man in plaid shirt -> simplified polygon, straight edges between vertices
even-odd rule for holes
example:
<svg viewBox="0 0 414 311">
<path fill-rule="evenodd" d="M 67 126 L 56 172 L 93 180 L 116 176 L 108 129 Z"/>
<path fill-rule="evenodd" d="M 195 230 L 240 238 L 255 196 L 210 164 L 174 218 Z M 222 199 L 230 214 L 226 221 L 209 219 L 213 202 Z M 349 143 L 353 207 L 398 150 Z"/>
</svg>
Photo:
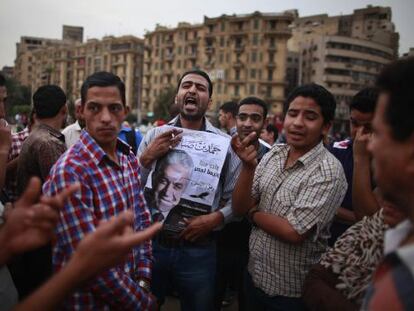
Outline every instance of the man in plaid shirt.
<svg viewBox="0 0 414 311">
<path fill-rule="evenodd" d="M 18 157 L 21 151 L 23 143 L 29 135 L 32 129 L 35 125 L 36 119 L 35 121 L 34 111 L 31 111 L 28 125 L 21 131 L 12 134 L 12 142 L 8 157 L 7 172 L 7 178 L 5 188 L 6 193 L 10 201 L 13 202 L 18 198 L 17 190 L 17 169 Z"/>
<path fill-rule="evenodd" d="M 140 182 L 138 161 L 129 147 L 117 138 L 123 120 L 128 112 L 125 101 L 125 85 L 118 77 L 108 72 L 98 72 L 88 77 L 81 88 L 82 107 L 81 112 L 86 124 L 79 141 L 63 155 L 52 169 L 44 188 L 44 194 L 52 195 L 78 180 L 81 185 L 80 190 L 68 200 L 60 214 L 60 220 L 56 229 L 57 239 L 53 252 L 53 263 L 55 270 L 60 270 L 68 261 L 78 244 L 87 233 L 95 230 L 98 223 L 127 210 L 134 211 L 134 230 L 138 231 L 150 226 L 150 215 L 144 202 Z M 145 310 L 152 309 L 154 300 L 149 292 L 152 259 L 151 242 L 148 241 L 136 247 L 128 254 L 124 263 L 103 272 L 69 297 L 62 307 L 67 309 L 86 310 L 107 310 L 111 309 L 132 310 Z"/>
<path fill-rule="evenodd" d="M 241 159 L 243 164 L 233 195 L 233 211 L 238 214 L 246 214 L 254 225 L 250 237 L 248 271 L 246 282 L 247 310 L 304 310 L 305 306 L 301 298 L 305 277 L 312 264 L 316 263 L 326 248 L 330 224 L 345 194 L 347 187 L 345 176 L 340 162 L 323 146 L 322 139 L 328 132 L 334 116 L 336 104 L 332 95 L 320 85 L 312 84 L 296 88 L 288 97 L 284 109 L 285 113 L 284 128 L 286 134 L 287 144 L 273 147 L 257 165 L 256 151 L 251 142 L 258 134 L 252 133 L 242 139 L 236 136 L 232 140 L 232 146 Z"/>
</svg>

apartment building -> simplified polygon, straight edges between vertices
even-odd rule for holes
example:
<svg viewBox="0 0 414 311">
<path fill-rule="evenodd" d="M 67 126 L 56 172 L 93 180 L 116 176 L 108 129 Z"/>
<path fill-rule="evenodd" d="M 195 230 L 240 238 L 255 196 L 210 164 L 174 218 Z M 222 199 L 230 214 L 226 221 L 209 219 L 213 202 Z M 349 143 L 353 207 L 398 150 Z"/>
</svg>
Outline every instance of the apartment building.
<svg viewBox="0 0 414 311">
<path fill-rule="evenodd" d="M 199 68 L 208 72 L 214 84 L 212 112 L 216 112 L 221 104 L 229 100 L 238 100 L 246 96 L 252 95 L 260 97 L 266 100 L 270 107 L 270 114 L 280 114 L 284 97 L 285 77 L 287 49 L 287 41 L 291 35 L 289 27 L 295 17 L 290 12 L 276 13 L 265 13 L 255 12 L 251 14 L 237 15 L 224 15 L 212 18 L 205 16 L 202 24 L 179 23 L 177 27 L 171 28 L 159 26 L 153 31 L 146 34 L 145 39 L 144 68 L 142 107 L 145 112 L 153 111 L 157 96 L 164 90 L 170 87 L 175 87 L 180 75 L 186 71 L 195 68 Z"/>
<path fill-rule="evenodd" d="M 315 82 L 322 85 L 331 91 L 337 99 L 336 121 L 334 125 L 334 132 L 348 132 L 349 103 L 353 95 L 363 88 L 375 84 L 376 78 L 383 66 L 398 57 L 398 44 L 399 36 L 391 19 L 391 9 L 387 7 L 369 7 L 355 10 L 352 15 L 331 16 L 325 14 L 305 17 L 297 17 L 292 25 L 292 37 L 288 43 L 289 52 L 297 53 L 299 58 L 298 79 L 298 84 Z"/>
<path fill-rule="evenodd" d="M 95 72 L 105 70 L 118 75 L 125 82 L 127 103 L 136 114 L 140 109 L 140 97 L 141 93 L 144 43 L 143 39 L 132 36 L 123 36 L 119 37 L 107 36 L 101 40 L 90 39 L 82 43 L 83 31 L 82 27 L 64 26 L 62 40 L 27 37 L 22 37 L 17 47 L 17 55 L 15 63 L 15 77 L 24 85 L 29 86 L 34 92 L 40 85 L 51 84 L 57 84 L 67 93 L 69 98 L 74 99 L 80 97 L 80 88 L 86 77 Z"/>
</svg>

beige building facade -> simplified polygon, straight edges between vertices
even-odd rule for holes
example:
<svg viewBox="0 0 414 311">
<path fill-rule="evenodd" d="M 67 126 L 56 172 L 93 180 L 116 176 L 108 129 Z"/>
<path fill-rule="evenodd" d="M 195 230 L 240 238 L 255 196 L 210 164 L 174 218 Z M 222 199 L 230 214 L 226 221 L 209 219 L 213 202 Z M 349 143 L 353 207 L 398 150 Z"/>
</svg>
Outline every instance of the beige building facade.
<svg viewBox="0 0 414 311">
<path fill-rule="evenodd" d="M 387 7 L 376 7 L 368 6 L 367 8 L 354 10 L 352 15 L 334 16 L 330 17 L 326 14 L 306 17 L 297 17 L 291 27 L 293 35 L 288 44 L 289 51 L 298 54 L 298 84 L 317 83 L 322 85 L 332 92 L 337 101 L 335 132 L 348 132 L 349 106 L 352 97 L 360 90 L 366 87 L 374 85 L 376 78 L 383 67 L 388 63 L 398 57 L 398 44 L 399 36 L 391 19 L 391 9 Z"/>
<path fill-rule="evenodd" d="M 87 76 L 98 71 L 108 71 L 117 75 L 124 81 L 126 88 L 126 97 L 127 103 L 136 115 L 140 109 L 140 95 L 141 95 L 144 41 L 134 36 L 124 36 L 120 37 L 106 36 L 102 40 L 90 39 L 85 43 L 81 43 L 82 33 L 79 27 L 63 26 L 63 40 L 53 40 L 40 38 L 22 37 L 17 49 L 17 56 L 15 62 L 15 76 L 22 84 L 31 88 L 32 92 L 42 85 L 49 84 L 58 84 L 67 94 L 73 100 L 79 97 L 81 85 Z"/>
<path fill-rule="evenodd" d="M 204 17 L 203 24 L 193 25 L 186 23 L 181 23 L 175 28 L 168 28 L 159 26 L 153 31 L 146 34 L 145 39 L 144 72 L 142 106 L 145 112 L 152 112 L 158 95 L 166 89 L 175 87 L 181 74 L 188 70 L 198 68 L 208 72 L 214 84 L 212 112 L 216 112 L 221 104 L 230 100 L 238 100 L 244 97 L 252 95 L 263 98 L 271 107 L 270 112 L 277 115 L 281 112 L 284 94 L 287 47 L 287 41 L 291 35 L 289 27 L 295 17 L 289 12 L 279 13 L 265 13 L 255 12 L 247 15 L 224 15 L 214 18 Z"/>
</svg>

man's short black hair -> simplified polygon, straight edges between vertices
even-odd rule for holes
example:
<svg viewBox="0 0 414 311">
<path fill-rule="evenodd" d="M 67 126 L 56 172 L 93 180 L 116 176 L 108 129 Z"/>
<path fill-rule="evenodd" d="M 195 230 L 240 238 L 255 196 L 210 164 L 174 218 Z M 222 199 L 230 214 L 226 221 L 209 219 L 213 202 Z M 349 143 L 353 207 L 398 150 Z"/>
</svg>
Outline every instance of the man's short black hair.
<svg viewBox="0 0 414 311">
<path fill-rule="evenodd" d="M 374 87 L 367 87 L 358 92 L 352 99 L 350 105 L 350 110 L 354 109 L 359 111 L 363 113 L 371 113 L 375 112 L 376 105 L 378 97 L 379 92 L 378 88 Z"/>
<path fill-rule="evenodd" d="M 230 101 L 226 102 L 220 106 L 219 110 L 221 110 L 226 113 L 231 113 L 234 118 L 235 118 L 238 112 L 238 103 L 234 101 Z"/>
<path fill-rule="evenodd" d="M 284 114 L 286 115 L 290 104 L 295 98 L 300 96 L 313 99 L 321 108 L 324 124 L 331 122 L 334 119 L 336 106 L 336 102 L 334 96 L 326 89 L 322 86 L 314 83 L 296 87 L 288 96 L 284 104 Z"/>
<path fill-rule="evenodd" d="M 278 130 L 276 126 L 272 124 L 268 124 L 265 129 L 266 129 L 267 132 L 269 132 L 273 133 L 274 139 L 276 141 L 278 137 Z"/>
<path fill-rule="evenodd" d="M 6 86 L 6 81 L 5 77 L 1 74 L 0 75 L 0 86 Z"/>
<path fill-rule="evenodd" d="M 33 96 L 33 109 L 35 113 L 37 118 L 41 119 L 48 118 L 52 118 L 56 116 L 59 112 L 62 107 L 66 104 L 67 99 L 65 94 L 63 90 L 59 86 L 55 85 L 46 85 L 38 88 Z"/>
<path fill-rule="evenodd" d="M 122 103 L 126 106 L 125 84 L 123 82 L 118 76 L 114 74 L 109 72 L 102 71 L 98 72 L 92 74 L 92 75 L 88 76 L 82 85 L 81 90 L 81 102 L 83 106 L 86 102 L 87 92 L 90 88 L 97 86 L 98 87 L 107 87 L 114 86 L 118 88 L 121 97 Z"/>
<path fill-rule="evenodd" d="M 181 83 L 181 82 L 185 76 L 191 74 L 195 74 L 201 76 L 206 79 L 208 83 L 208 84 L 209 95 L 210 99 L 213 93 L 213 86 L 211 80 L 209 76 L 206 72 L 203 71 L 198 69 L 193 69 L 195 70 L 186 71 L 180 78 L 178 82 L 177 89 L 177 93 L 180 87 Z"/>
<path fill-rule="evenodd" d="M 391 128 L 392 136 L 399 141 L 404 141 L 410 137 L 414 132 L 414 124 L 413 120 L 414 112 L 414 57 L 411 57 L 402 59 L 390 64 L 383 69 L 377 80 L 377 85 L 380 89 L 380 92 L 386 92 L 389 96 L 388 102 L 386 108 L 385 115 L 385 119 Z"/>
<path fill-rule="evenodd" d="M 239 108 L 244 105 L 257 105 L 262 107 L 263 109 L 263 118 L 266 119 L 268 111 L 267 104 L 261 99 L 257 97 L 251 96 L 243 99 L 239 102 L 238 107 Z"/>
</svg>

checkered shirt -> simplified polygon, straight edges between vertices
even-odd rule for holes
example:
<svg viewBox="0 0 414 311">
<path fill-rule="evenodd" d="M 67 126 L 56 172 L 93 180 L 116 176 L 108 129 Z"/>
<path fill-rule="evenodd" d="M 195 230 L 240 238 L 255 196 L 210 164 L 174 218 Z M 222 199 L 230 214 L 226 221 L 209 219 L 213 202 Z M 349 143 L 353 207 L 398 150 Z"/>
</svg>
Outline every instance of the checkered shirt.
<svg viewBox="0 0 414 311">
<path fill-rule="evenodd" d="M 8 157 L 8 163 L 16 158 L 17 158 L 20 153 L 23 143 L 29 135 L 29 130 L 26 126 L 26 128 L 19 132 L 13 133 L 11 139 L 12 139 L 11 146 Z M 18 198 L 17 187 L 17 181 L 16 174 L 8 176 L 6 181 L 5 190 L 9 198 L 12 202 Z"/>
<path fill-rule="evenodd" d="M 126 144 L 118 140 L 116 150 L 119 161 L 119 165 L 112 161 L 88 133 L 83 130 L 79 141 L 63 154 L 51 170 L 50 175 L 43 188 L 44 193 L 49 195 L 55 194 L 78 180 L 82 188 L 72 196 L 65 205 L 60 214 L 60 220 L 56 229 L 57 241 L 53 251 L 53 265 L 55 270 L 60 270 L 68 261 L 78 244 L 87 233 L 94 231 L 100 220 L 106 220 L 128 209 L 133 210 L 135 215 L 134 228 L 136 232 L 150 226 L 150 214 L 144 202 L 139 176 L 139 167 L 137 159 Z M 107 310 L 111 309 L 134 310 L 149 310 L 153 303 L 152 298 L 135 282 L 139 278 L 150 279 L 152 262 L 151 242 L 148 241 L 133 249 L 128 255 L 124 263 L 108 270 L 99 275 L 85 286 L 72 294 L 63 305 L 66 310 Z"/>
<path fill-rule="evenodd" d="M 326 249 L 330 225 L 337 209 L 340 205 L 347 189 L 347 182 L 340 162 L 320 144 L 298 159 L 294 165 L 286 169 L 285 165 L 288 155 L 289 145 L 276 145 L 265 155 L 256 168 L 252 189 L 252 197 L 259 202 L 258 209 L 262 211 L 282 217 L 288 221 L 298 234 L 303 234 L 313 228 L 312 234 L 300 244 L 291 244 L 269 234 L 257 227 L 252 228 L 249 244 L 250 251 L 248 269 L 255 285 L 270 296 L 301 297 L 305 277 L 312 265 L 318 262 L 321 255 Z"/>
</svg>

